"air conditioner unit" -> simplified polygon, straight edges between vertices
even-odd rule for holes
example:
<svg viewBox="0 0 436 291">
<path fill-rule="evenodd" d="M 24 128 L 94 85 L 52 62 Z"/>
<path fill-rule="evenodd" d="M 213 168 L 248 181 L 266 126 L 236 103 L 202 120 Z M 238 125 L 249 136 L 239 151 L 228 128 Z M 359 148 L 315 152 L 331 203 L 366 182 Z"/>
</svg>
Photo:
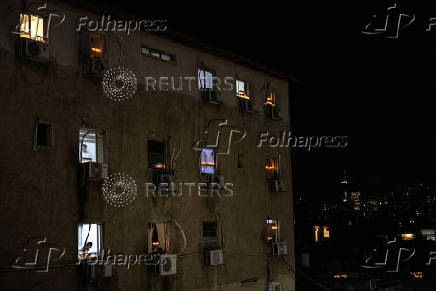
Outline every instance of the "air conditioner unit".
<svg viewBox="0 0 436 291">
<path fill-rule="evenodd" d="M 271 183 L 271 188 L 272 192 L 285 192 L 285 185 L 283 180 L 273 180 Z"/>
<path fill-rule="evenodd" d="M 104 179 L 108 177 L 108 164 L 106 163 L 86 162 L 88 163 L 81 163 L 81 164 L 84 169 L 84 174 L 85 178 L 90 179 Z"/>
<path fill-rule="evenodd" d="M 206 265 L 212 266 L 221 265 L 223 264 L 223 253 L 222 249 L 217 249 L 215 250 L 205 250 L 205 261 Z"/>
<path fill-rule="evenodd" d="M 212 183 L 219 185 L 223 188 L 225 184 L 224 180 L 224 176 L 214 175 L 216 174 L 211 174 L 207 176 L 207 184 L 208 182 L 209 186 L 212 186 Z"/>
<path fill-rule="evenodd" d="M 240 102 L 240 108 L 241 112 L 251 113 L 255 113 L 254 108 L 252 101 L 248 99 L 242 99 L 241 97 Z"/>
<path fill-rule="evenodd" d="M 112 277 L 112 265 L 110 264 L 98 264 L 92 265 L 94 264 L 90 264 L 88 265 L 89 269 L 89 278 L 92 280 L 94 280 L 102 278 L 107 278 Z"/>
<path fill-rule="evenodd" d="M 32 39 L 26 38 L 20 38 L 21 57 L 33 60 L 39 62 L 47 63 L 49 60 L 49 48 L 48 43 L 40 42 Z"/>
<path fill-rule="evenodd" d="M 101 59 L 97 57 L 93 57 L 89 58 L 87 70 L 86 72 L 92 74 L 103 74 L 105 68 L 103 63 Z"/>
<path fill-rule="evenodd" d="M 173 191 L 174 189 L 175 182 L 174 175 L 167 173 L 158 173 L 157 176 L 156 180 L 155 178 L 157 188 L 158 187 L 162 184 L 166 184 L 165 188 L 168 188 L 169 191 Z"/>
<path fill-rule="evenodd" d="M 278 282 L 272 282 L 268 283 L 268 291 L 281 291 L 281 284 Z"/>
<path fill-rule="evenodd" d="M 279 117 L 279 110 L 278 106 L 267 105 L 265 108 L 265 115 L 273 120 L 280 120 L 283 118 Z"/>
<path fill-rule="evenodd" d="M 273 242 L 272 245 L 272 255 L 278 256 L 283 255 L 287 255 L 288 253 L 288 251 L 287 242 Z"/>
<path fill-rule="evenodd" d="M 159 268 L 159 272 L 161 276 L 173 275 L 176 274 L 176 269 L 177 255 L 173 254 L 162 254 L 161 256 L 160 254 Z"/>
<path fill-rule="evenodd" d="M 203 97 L 206 103 L 218 104 L 222 104 L 222 101 L 220 101 L 220 93 L 218 89 L 214 88 L 215 89 L 208 88 L 203 90 L 203 95 L 204 93 Z"/>
</svg>

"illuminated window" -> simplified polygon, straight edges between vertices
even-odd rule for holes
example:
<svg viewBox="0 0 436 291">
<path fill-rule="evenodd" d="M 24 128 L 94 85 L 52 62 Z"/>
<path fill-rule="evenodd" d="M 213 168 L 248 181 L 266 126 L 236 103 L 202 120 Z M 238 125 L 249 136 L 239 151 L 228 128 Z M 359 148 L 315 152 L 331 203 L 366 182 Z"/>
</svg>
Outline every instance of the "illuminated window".
<svg viewBox="0 0 436 291">
<path fill-rule="evenodd" d="M 415 234 L 409 233 L 403 233 L 405 234 L 401 234 L 402 240 L 408 241 L 416 239 L 415 238 Z"/>
<path fill-rule="evenodd" d="M 269 217 L 266 221 L 266 240 L 269 242 L 276 242 L 280 240 L 280 227 L 279 220 L 277 219 L 269 219 Z"/>
<path fill-rule="evenodd" d="M 36 15 L 28 14 L 20 14 L 20 37 L 27 38 L 42 42 L 47 42 L 47 36 L 46 38 L 47 33 L 46 20 L 44 17 Z"/>
<path fill-rule="evenodd" d="M 276 106 L 277 102 L 276 104 L 276 94 L 272 92 L 270 92 L 267 96 L 265 103 L 265 105 L 270 106 Z"/>
<path fill-rule="evenodd" d="M 157 252 L 164 253 L 169 249 L 169 223 L 165 222 L 157 222 L 153 223 L 148 223 L 148 252 L 153 253 Z"/>
<path fill-rule="evenodd" d="M 236 79 L 236 96 L 240 98 L 246 99 L 250 99 L 250 97 L 248 95 L 248 91 L 246 82 L 241 80 Z"/>
<path fill-rule="evenodd" d="M 200 161 L 201 167 L 201 173 L 204 174 L 215 174 L 216 169 L 216 165 L 215 152 L 213 149 L 205 149 L 207 148 L 203 149 L 202 148 Z"/>
<path fill-rule="evenodd" d="M 105 159 L 105 131 L 101 130 L 101 131 L 93 129 L 81 128 L 79 135 L 79 162 L 82 163 L 93 162 L 104 163 Z"/>
<path fill-rule="evenodd" d="M 95 34 L 93 34 L 90 39 L 90 43 L 91 55 L 92 58 L 101 58 L 102 56 L 103 50 L 102 45 L 103 41 L 102 36 Z"/>
<path fill-rule="evenodd" d="M 141 54 L 144 55 L 150 56 L 161 60 L 167 62 L 175 62 L 175 56 L 171 54 L 165 53 L 161 51 L 154 49 L 146 47 L 142 47 L 141 50 Z"/>
<path fill-rule="evenodd" d="M 78 259 L 85 259 L 91 257 L 95 257 L 99 256 L 100 252 L 102 249 L 102 224 L 78 224 Z"/>
<path fill-rule="evenodd" d="M 273 180 L 277 179 L 278 175 L 278 167 L 279 167 L 277 158 L 267 158 L 266 161 L 266 175 L 267 179 Z"/>
<path fill-rule="evenodd" d="M 211 71 L 204 68 L 199 68 L 198 71 L 198 85 L 199 89 L 213 89 L 213 81 L 214 73 Z"/>
<path fill-rule="evenodd" d="M 320 227 L 318 226 L 314 226 L 314 240 L 315 242 L 319 242 L 320 238 L 319 233 Z"/>
<path fill-rule="evenodd" d="M 163 142 L 152 140 L 148 140 L 147 147 L 148 145 L 148 168 L 151 168 L 161 170 L 165 170 L 167 167 L 167 144 L 164 140 Z"/>
<path fill-rule="evenodd" d="M 425 240 L 429 240 L 436 241 L 436 231 L 433 229 L 424 229 L 420 231 L 422 236 Z"/>
<path fill-rule="evenodd" d="M 330 238 L 330 231 L 328 227 L 326 226 L 324 226 L 323 229 L 323 237 L 326 238 Z"/>
<path fill-rule="evenodd" d="M 423 273 L 421 272 L 411 272 L 411 276 L 416 279 L 422 279 L 423 277 Z"/>
</svg>

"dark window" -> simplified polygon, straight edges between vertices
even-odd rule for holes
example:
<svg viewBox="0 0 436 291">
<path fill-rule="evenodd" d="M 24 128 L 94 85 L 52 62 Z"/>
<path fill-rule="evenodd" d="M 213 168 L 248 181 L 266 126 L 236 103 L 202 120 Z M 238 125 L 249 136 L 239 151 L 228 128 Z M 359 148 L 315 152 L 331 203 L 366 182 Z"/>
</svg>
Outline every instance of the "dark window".
<svg viewBox="0 0 436 291">
<path fill-rule="evenodd" d="M 148 150 L 148 168 L 160 169 L 165 170 L 166 168 L 166 142 L 155 141 L 153 140 L 149 140 L 147 144 Z"/>
<path fill-rule="evenodd" d="M 216 238 L 218 237 L 217 232 L 217 221 L 205 221 L 207 222 L 203 222 L 203 238 Z"/>
<path fill-rule="evenodd" d="M 39 146 L 48 146 L 48 147 L 52 146 L 52 127 L 50 124 L 38 123 L 37 126 L 36 141 L 36 145 Z"/>
</svg>

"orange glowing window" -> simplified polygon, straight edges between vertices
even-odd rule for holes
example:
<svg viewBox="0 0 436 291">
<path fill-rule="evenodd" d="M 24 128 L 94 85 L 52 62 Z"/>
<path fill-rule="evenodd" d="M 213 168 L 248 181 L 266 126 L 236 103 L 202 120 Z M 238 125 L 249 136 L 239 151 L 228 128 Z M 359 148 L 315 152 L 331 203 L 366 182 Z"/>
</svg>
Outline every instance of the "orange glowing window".
<svg viewBox="0 0 436 291">
<path fill-rule="evenodd" d="M 330 238 L 330 231 L 328 227 L 326 226 L 324 226 L 323 229 L 323 234 L 324 238 Z"/>
<path fill-rule="evenodd" d="M 94 58 L 101 58 L 102 56 L 102 37 L 98 35 L 92 35 L 90 41 L 91 52 L 91 57 Z"/>
<path fill-rule="evenodd" d="M 276 179 L 276 178 L 278 174 L 278 159 L 276 158 L 267 158 L 266 161 L 266 171 L 267 179 Z"/>
<path fill-rule="evenodd" d="M 20 14 L 20 37 L 32 39 L 41 42 L 47 42 L 48 40 L 46 36 L 47 34 L 46 20 L 40 16 L 28 14 Z"/>
<path fill-rule="evenodd" d="M 315 242 L 319 242 L 319 231 L 320 227 L 318 226 L 314 226 L 314 238 Z"/>
<path fill-rule="evenodd" d="M 267 97 L 265 103 L 265 105 L 276 106 L 276 97 L 275 93 L 271 92 L 270 92 Z"/>
</svg>

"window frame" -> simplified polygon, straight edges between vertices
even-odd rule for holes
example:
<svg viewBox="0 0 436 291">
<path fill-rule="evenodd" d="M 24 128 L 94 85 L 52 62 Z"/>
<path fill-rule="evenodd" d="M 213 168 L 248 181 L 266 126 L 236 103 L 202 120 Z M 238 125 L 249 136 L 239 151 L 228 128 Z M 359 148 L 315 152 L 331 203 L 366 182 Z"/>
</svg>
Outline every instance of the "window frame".
<svg viewBox="0 0 436 291">
<path fill-rule="evenodd" d="M 80 257 L 81 248 L 85 246 L 84 243 L 81 233 L 83 232 L 83 226 L 86 225 L 96 225 L 97 227 L 97 252 L 89 253 L 87 254 L 94 254 L 97 258 L 101 256 L 104 248 L 104 245 L 105 223 L 93 222 L 82 222 L 77 225 L 76 229 L 77 233 L 77 257 L 79 260 L 83 260 L 87 258 L 85 257 Z M 94 247 L 94 242 L 92 242 Z"/>
<path fill-rule="evenodd" d="M 148 139 L 147 140 L 147 168 L 156 171 L 169 172 L 169 160 L 168 145 L 168 141 L 166 140 Z M 162 152 L 163 158 L 163 168 L 154 167 L 151 163 L 150 154 L 151 153 L 150 148 L 150 142 L 162 143 L 163 147 L 163 154 Z"/>
<path fill-rule="evenodd" d="M 29 12 L 20 12 L 19 15 L 19 19 L 20 23 L 19 28 L 19 34 L 20 38 L 27 38 L 38 42 L 47 43 L 49 42 L 48 33 L 48 19 L 47 17 L 40 14 Z M 37 18 L 38 20 L 38 26 L 39 24 L 39 19 L 43 20 L 42 21 L 43 27 L 42 31 L 43 35 L 42 36 L 38 36 L 38 27 L 35 32 L 35 36 L 32 36 L 32 25 L 31 27 L 32 19 L 31 21 L 32 16 Z M 29 20 L 28 21 L 28 25 L 27 30 L 23 29 L 22 28 L 23 24 L 22 19 L 23 16 L 27 16 Z"/>
<path fill-rule="evenodd" d="M 79 129 L 79 149 L 78 160 L 80 164 L 86 163 L 88 162 L 83 162 L 83 158 L 81 154 L 84 141 L 84 138 L 82 138 L 82 130 L 87 134 L 85 135 L 92 133 L 90 132 L 94 132 L 95 138 L 95 161 L 87 161 L 89 162 L 102 163 L 106 163 L 107 159 L 107 131 L 103 129 L 93 128 L 82 127 L 80 128 Z M 101 146 L 99 141 L 101 138 L 102 140 L 103 145 L 102 146 Z M 100 150 L 100 145 L 102 148 Z"/>
<path fill-rule="evenodd" d="M 141 55 L 145 56 L 162 61 L 162 62 L 167 63 L 176 64 L 176 55 L 167 51 L 162 50 L 151 47 L 144 44 L 142 44 L 140 50 Z M 170 57 L 170 60 L 167 60 L 162 57 L 164 55 Z M 145 51 L 149 51 L 146 54 Z"/>
<path fill-rule="evenodd" d="M 216 149 L 214 148 L 210 148 L 204 147 L 206 148 L 202 148 L 200 152 L 200 171 L 201 175 L 217 175 L 218 170 L 217 153 Z M 212 165 L 203 165 L 202 156 L 203 150 L 210 150 L 213 152 L 214 160 L 214 164 Z M 204 173 L 203 170 L 203 166 L 210 167 L 214 168 L 213 169 L 213 173 Z M 203 162 L 206 163 L 208 162 Z"/>
<path fill-rule="evenodd" d="M 214 83 L 214 77 L 215 79 L 217 75 L 215 70 L 212 69 L 204 66 L 198 66 L 196 72 L 197 70 L 197 82 L 198 90 L 200 91 L 213 90 L 217 89 L 216 85 Z M 212 75 L 211 80 L 211 88 L 204 87 L 204 88 L 200 86 L 200 71 L 204 71 L 204 73 L 209 73 Z M 206 76 L 205 74 L 204 79 L 204 80 L 207 80 Z M 208 83 L 207 82 L 207 81 L 206 82 L 205 86 Z"/>
<path fill-rule="evenodd" d="M 54 133 L 53 124 L 49 122 L 44 120 L 40 120 L 38 116 L 35 122 L 34 135 L 33 148 L 34 150 L 41 149 L 50 149 L 54 147 Z M 48 144 L 46 145 L 38 144 L 39 125 L 44 125 L 49 127 L 49 131 Z"/>
</svg>

